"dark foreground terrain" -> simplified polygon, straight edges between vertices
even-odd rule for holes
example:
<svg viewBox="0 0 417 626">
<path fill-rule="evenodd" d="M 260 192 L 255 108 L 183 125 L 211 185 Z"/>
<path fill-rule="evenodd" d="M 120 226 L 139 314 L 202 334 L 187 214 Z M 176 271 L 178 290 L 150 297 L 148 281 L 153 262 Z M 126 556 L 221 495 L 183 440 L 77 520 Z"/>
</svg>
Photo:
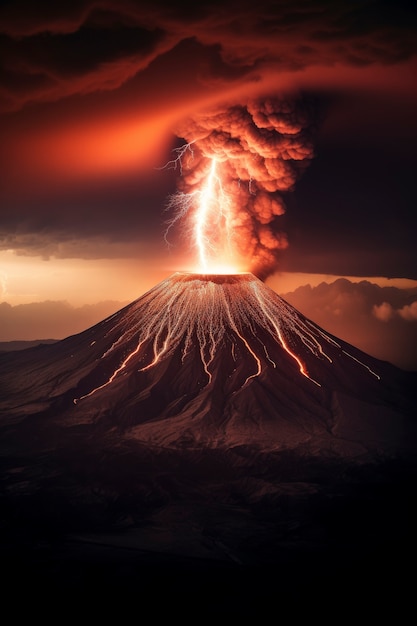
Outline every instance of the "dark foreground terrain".
<svg viewBox="0 0 417 626">
<path fill-rule="evenodd" d="M 322 623 L 328 615 L 332 624 L 392 619 L 394 624 L 407 623 L 414 612 L 417 510 L 417 373 L 405 372 L 359 351 L 313 324 L 251 275 L 192 275 L 179 273 L 94 327 L 59 342 L 18 351 L 0 353 L 0 536 L 3 610 L 57 623 L 91 620 L 148 622 L 160 616 L 199 624 L 228 617 L 253 619 L 260 624 L 306 618 Z"/>
<path fill-rule="evenodd" d="M 46 428 L 32 418 L 25 427 L 2 429 L 1 544 L 4 606 L 24 600 L 47 616 L 53 598 L 60 601 L 61 610 L 70 611 L 80 607 L 105 615 L 113 609 L 120 617 L 123 611 L 151 609 L 154 616 L 230 615 L 259 617 L 289 609 L 295 618 L 301 611 L 323 616 L 336 606 L 338 615 L 365 610 L 399 618 L 413 603 L 416 550 L 416 495 L 417 461 L 413 458 L 383 458 L 371 462 L 312 457 L 302 449 L 267 454 L 245 446 L 227 450 L 175 450 L 152 448 L 89 424 L 68 429 Z"/>
</svg>

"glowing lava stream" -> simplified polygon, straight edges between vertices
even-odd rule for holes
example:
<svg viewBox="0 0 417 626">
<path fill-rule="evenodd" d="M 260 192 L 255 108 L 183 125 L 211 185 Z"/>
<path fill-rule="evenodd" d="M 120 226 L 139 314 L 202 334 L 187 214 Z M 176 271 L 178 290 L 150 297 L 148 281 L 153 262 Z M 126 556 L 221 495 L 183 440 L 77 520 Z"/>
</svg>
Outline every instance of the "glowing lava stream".
<svg viewBox="0 0 417 626">
<path fill-rule="evenodd" d="M 240 387 L 244 386 L 251 380 L 262 375 L 265 368 L 277 365 L 270 356 L 261 336 L 269 337 L 268 346 L 278 344 L 296 364 L 300 374 L 316 385 L 321 386 L 319 382 L 311 378 L 299 353 L 290 348 L 290 343 L 305 346 L 301 354 L 311 354 L 322 360 L 333 361 L 324 351 L 326 346 L 350 357 L 375 377 L 380 377 L 366 365 L 345 351 L 330 337 L 302 316 L 273 291 L 250 273 L 229 275 L 197 274 L 177 272 L 154 287 L 125 310 L 113 316 L 114 326 L 112 330 L 118 338 L 100 358 L 105 359 L 125 346 L 134 344 L 135 348 L 121 360 L 120 364 L 106 381 L 79 398 L 74 398 L 74 404 L 111 384 L 123 374 L 129 365 L 130 371 L 143 372 L 152 368 L 179 349 L 183 362 L 193 348 L 197 348 L 202 366 L 207 378 L 206 386 L 212 383 L 213 376 L 212 365 L 217 353 L 221 355 L 225 342 L 231 344 L 231 355 L 235 363 L 244 351 L 255 366 Z"/>
</svg>

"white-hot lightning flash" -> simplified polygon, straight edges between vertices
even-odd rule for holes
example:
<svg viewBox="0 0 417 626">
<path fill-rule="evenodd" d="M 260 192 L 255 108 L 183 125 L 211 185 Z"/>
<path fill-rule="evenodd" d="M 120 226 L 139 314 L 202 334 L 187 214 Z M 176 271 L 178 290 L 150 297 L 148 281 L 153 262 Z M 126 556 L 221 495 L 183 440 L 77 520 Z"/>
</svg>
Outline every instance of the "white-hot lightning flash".
<svg viewBox="0 0 417 626">
<path fill-rule="evenodd" d="M 195 223 L 194 228 L 196 245 L 198 250 L 201 271 L 207 271 L 208 267 L 207 248 L 210 244 L 208 232 L 209 218 L 212 203 L 215 202 L 214 193 L 214 189 L 216 181 L 216 160 L 213 158 L 206 184 L 202 191 L 195 215 Z"/>
<path fill-rule="evenodd" d="M 242 270 L 242 263 L 237 261 L 237 253 L 234 246 L 232 202 L 222 183 L 219 160 L 214 159 L 207 159 L 207 173 L 199 189 L 189 193 L 178 192 L 170 197 L 167 208 L 173 212 L 165 233 L 165 240 L 169 244 L 168 235 L 174 225 L 182 226 L 183 232 L 192 243 L 196 251 L 198 260 L 196 268 L 197 272 L 224 273 L 233 273 Z M 178 167 L 182 170 L 182 158 L 189 151 L 193 152 L 189 143 L 180 148 L 176 149 L 178 156 L 167 163 L 166 167 Z"/>
</svg>

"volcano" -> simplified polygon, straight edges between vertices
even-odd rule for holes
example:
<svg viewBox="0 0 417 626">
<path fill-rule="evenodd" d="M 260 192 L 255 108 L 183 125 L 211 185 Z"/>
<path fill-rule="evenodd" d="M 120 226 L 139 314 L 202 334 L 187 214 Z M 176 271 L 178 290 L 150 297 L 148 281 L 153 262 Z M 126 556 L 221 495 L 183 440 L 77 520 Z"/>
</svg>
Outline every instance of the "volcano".
<svg viewBox="0 0 417 626">
<path fill-rule="evenodd" d="M 66 586 L 74 571 L 88 571 L 97 557 L 97 545 L 105 546 L 109 568 L 103 570 L 103 553 L 99 558 L 104 578 L 122 586 L 129 584 L 124 574 L 115 581 L 115 572 L 135 571 L 132 584 L 143 584 L 144 570 L 181 563 L 182 570 L 211 572 L 219 562 L 228 578 L 231 567 L 273 566 L 274 577 L 262 580 L 266 586 L 277 583 L 277 563 L 286 564 L 285 592 L 291 572 L 309 571 L 304 556 L 314 554 L 333 568 L 353 552 L 374 559 L 377 549 L 385 561 L 393 556 L 381 542 L 394 530 L 409 547 L 408 523 L 394 513 L 413 499 L 409 486 L 416 473 L 416 375 L 374 358 L 330 334 L 297 311 L 251 273 L 222 275 L 176 272 L 135 301 L 89 329 L 58 342 L 0 355 L 0 419 L 3 509 L 7 512 L 6 554 L 14 564 L 17 543 L 30 540 L 24 571 L 40 570 L 55 580 L 56 560 L 41 558 L 33 546 L 59 540 L 62 578 Z M 81 557 L 74 563 L 74 545 Z M 134 566 L 125 555 L 135 554 Z"/>
<path fill-rule="evenodd" d="M 6 356 L 1 381 L 6 394 L 1 406 L 3 419 L 13 422 L 29 415 L 59 416 L 60 424 L 100 423 L 104 427 L 126 433 L 140 441 L 168 447 L 229 447 L 245 444 L 273 450 L 305 446 L 318 455 L 328 451 L 357 455 L 371 449 L 392 451 L 411 442 L 405 425 L 407 410 L 413 410 L 404 391 L 405 376 L 392 366 L 374 359 L 326 332 L 303 316 L 252 274 L 213 275 L 178 272 L 156 286 L 137 300 L 93 327 L 57 343 Z"/>
</svg>

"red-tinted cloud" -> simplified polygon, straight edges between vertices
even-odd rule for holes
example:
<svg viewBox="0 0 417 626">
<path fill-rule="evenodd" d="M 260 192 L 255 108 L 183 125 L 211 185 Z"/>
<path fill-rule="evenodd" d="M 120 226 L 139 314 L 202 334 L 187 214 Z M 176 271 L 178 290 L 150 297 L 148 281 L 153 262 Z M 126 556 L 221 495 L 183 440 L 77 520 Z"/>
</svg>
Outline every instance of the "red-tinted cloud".
<svg viewBox="0 0 417 626">
<path fill-rule="evenodd" d="M 364 139 L 382 107 L 385 116 L 378 128 L 378 137 L 385 136 L 385 125 L 391 133 L 390 154 L 396 143 L 393 129 L 400 129 L 401 137 L 417 137 L 399 107 L 382 106 L 388 95 L 402 103 L 417 100 L 415 77 L 417 44 L 415 10 L 406 3 L 379 0 L 328 2 L 324 0 L 276 0 L 182 3 L 122 0 L 44 1 L 17 0 L 3 3 L 0 9 L 1 73 L 1 174 L 0 246 L 6 246 L 13 237 L 43 241 L 106 235 L 111 240 L 132 242 L 137 237 L 141 218 L 146 232 L 149 221 L 160 219 L 167 181 L 156 186 L 154 198 L 136 196 L 129 206 L 122 198 L 127 174 L 153 180 L 155 168 L 165 163 L 177 129 L 199 113 L 229 104 L 238 107 L 252 99 L 300 95 L 306 103 L 313 97 L 333 102 L 328 120 L 337 120 L 321 149 L 321 153 L 345 131 L 347 118 L 360 121 L 351 128 Z M 330 255 L 329 245 L 303 216 L 304 232 L 317 246 L 303 258 L 304 272 L 320 251 L 327 266 L 342 258 L 340 240 L 332 235 L 335 249 Z M 266 246 L 282 237 L 269 227 L 279 207 L 260 189 L 256 199 L 260 239 Z M 269 166 L 256 173 L 261 187 L 275 167 L 287 193 L 295 179 L 290 167 L 285 173 L 273 153 L 261 156 Z M 364 93 L 371 94 L 364 117 L 348 112 L 338 119 L 338 105 L 331 99 L 348 95 L 362 102 Z M 88 194 L 88 209 L 70 200 L 81 183 L 101 189 L 94 199 Z M 290 251 L 296 248 L 299 227 L 292 226 L 290 208 L 285 217 Z M 338 168 L 345 171 L 346 185 L 342 199 L 347 197 L 356 159 L 345 159 Z M 322 218 L 322 206 L 314 207 L 315 225 L 332 230 L 334 221 Z M 409 191 L 401 187 L 404 214 L 414 204 Z M 399 169 L 379 172 L 379 179 L 397 178 Z M 382 251 L 376 251 L 375 274 L 380 266 Z M 411 249 L 408 241 L 394 249 Z M 335 197 L 329 195 L 327 205 L 335 205 Z M 323 177 L 317 177 L 317 187 L 323 188 Z M 386 215 L 387 207 L 380 205 L 380 215 Z M 111 210 L 108 197 L 113 194 L 115 199 Z M 408 259 L 402 271 L 411 271 Z M 314 199 L 309 191 L 308 200 L 314 206 Z M 295 269 L 300 256 L 289 267 Z M 411 233 L 413 224 L 408 222 L 407 231 Z"/>
<path fill-rule="evenodd" d="M 279 252 L 287 247 L 286 235 L 280 231 L 277 218 L 285 213 L 285 203 L 281 194 L 292 190 L 300 174 L 306 167 L 313 156 L 313 148 L 309 130 L 312 123 L 311 114 L 307 107 L 290 99 L 267 98 L 260 100 L 252 99 L 244 105 L 222 105 L 191 116 L 176 129 L 177 134 L 186 139 L 187 144 L 177 150 L 178 156 L 168 164 L 181 170 L 180 186 L 181 194 L 171 198 L 170 206 L 178 208 L 172 223 L 179 222 L 185 213 L 194 212 L 193 195 L 198 205 L 199 191 L 205 183 L 213 159 L 217 164 L 216 174 L 221 182 L 213 212 L 206 220 L 213 246 L 213 223 L 222 212 L 217 205 L 224 196 L 228 217 L 223 225 L 221 221 L 217 226 L 217 231 L 227 230 L 227 240 L 235 258 L 242 258 L 240 265 L 264 278 L 275 270 Z M 214 256 L 218 255 L 217 247 L 215 242 Z"/>
<path fill-rule="evenodd" d="M 0 342 L 4 342 L 17 340 L 28 341 L 38 339 L 61 339 L 73 334 L 80 332 L 97 323 L 121 308 L 123 303 L 110 301 L 79 307 L 74 307 L 63 301 L 47 301 L 13 306 L 4 302 L 0 303 Z"/>
<path fill-rule="evenodd" d="M 345 279 L 340 279 L 330 283 L 323 283 L 315 287 L 308 286 L 301 287 L 290 293 L 283 294 L 284 298 L 308 317 L 333 334 L 360 348 L 365 352 L 383 360 L 387 360 L 402 368 L 417 371 L 417 314 L 417 289 L 408 290 L 391 287 L 380 287 L 368 281 L 353 283 Z"/>
<path fill-rule="evenodd" d="M 187 39 L 194 39 L 206 48 L 217 46 L 220 52 L 219 62 L 216 66 L 208 64 L 201 68 L 199 79 L 212 84 L 230 82 L 234 68 L 239 79 L 261 80 L 272 73 L 298 72 L 316 65 L 331 67 L 339 64 L 355 67 L 402 62 L 416 53 L 415 12 L 402 3 L 344 1 L 330 4 L 324 0 L 284 2 L 265 0 L 254 3 L 246 0 L 224 3 L 202 2 L 195 6 L 183 3 L 87 0 L 83 2 L 59 3 L 43 2 L 34 4 L 28 0 L 4 4 L 0 14 L 1 29 L 5 53 L 3 57 L 3 107 L 16 109 L 30 102 L 55 100 L 75 94 L 114 90 L 150 65 L 153 61 Z M 187 72 L 187 58 L 184 65 L 175 69 L 176 73 Z"/>
</svg>

